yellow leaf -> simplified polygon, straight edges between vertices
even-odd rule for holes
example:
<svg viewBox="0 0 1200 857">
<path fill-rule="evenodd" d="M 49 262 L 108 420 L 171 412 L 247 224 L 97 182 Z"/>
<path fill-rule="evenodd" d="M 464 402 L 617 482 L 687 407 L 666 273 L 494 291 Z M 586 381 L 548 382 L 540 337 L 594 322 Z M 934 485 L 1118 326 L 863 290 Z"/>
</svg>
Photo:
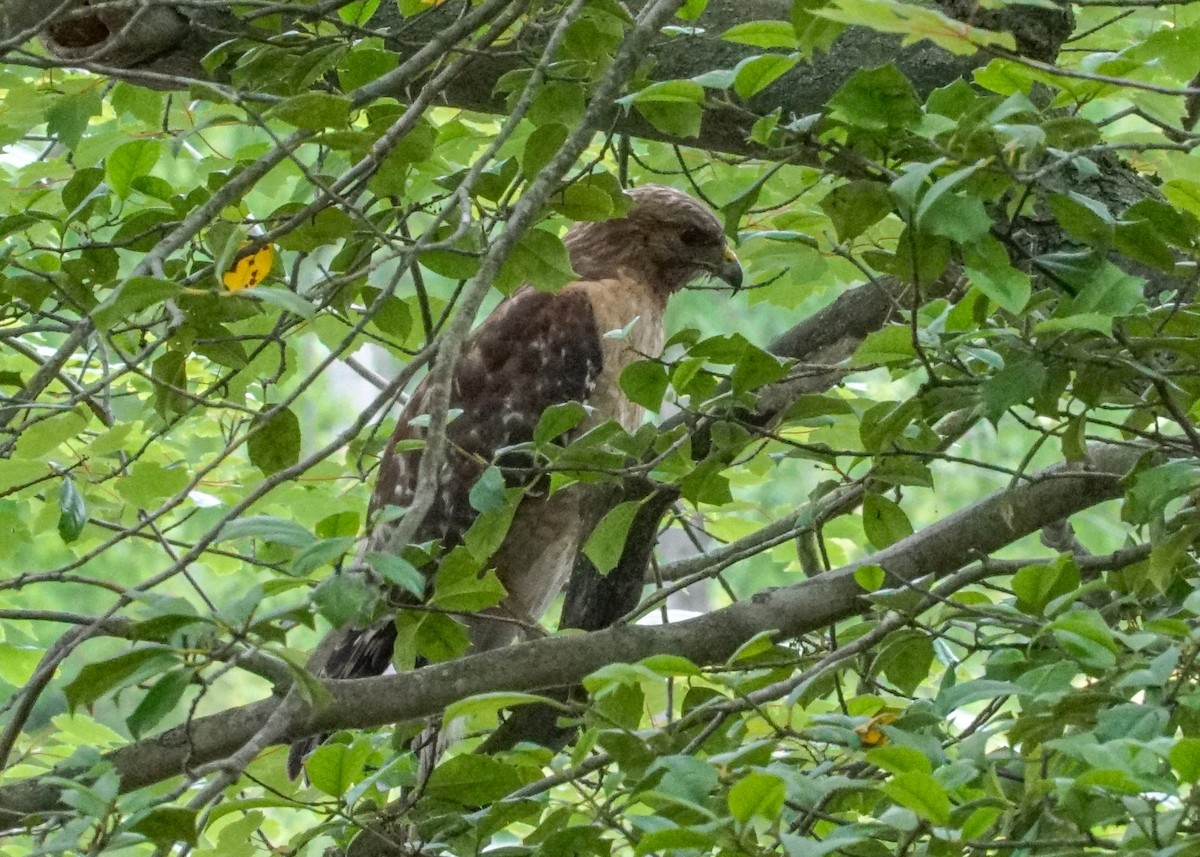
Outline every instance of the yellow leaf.
<svg viewBox="0 0 1200 857">
<path fill-rule="evenodd" d="M 241 250 L 236 262 L 232 268 L 223 274 L 223 282 L 226 288 L 235 292 L 258 285 L 262 282 L 270 271 L 274 260 L 274 251 L 272 245 L 265 245 L 253 252 L 241 256 Z"/>
<path fill-rule="evenodd" d="M 898 715 L 893 712 L 884 711 L 873 717 L 869 722 L 858 727 L 855 730 L 864 746 L 869 747 L 880 746 L 888 743 L 888 738 L 880 728 L 895 721 Z"/>
</svg>

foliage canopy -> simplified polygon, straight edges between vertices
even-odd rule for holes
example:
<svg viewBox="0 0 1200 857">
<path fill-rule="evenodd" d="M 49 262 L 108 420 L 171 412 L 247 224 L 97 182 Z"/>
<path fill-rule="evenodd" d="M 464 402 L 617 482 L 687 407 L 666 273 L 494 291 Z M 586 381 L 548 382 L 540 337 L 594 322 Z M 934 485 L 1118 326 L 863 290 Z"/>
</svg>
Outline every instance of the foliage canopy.
<svg viewBox="0 0 1200 857">
<path fill-rule="evenodd" d="M 0 635 L 2 853 L 316 854 L 347 846 L 384 805 L 445 853 L 898 855 L 990 852 L 1192 854 L 1199 848 L 1200 696 L 1195 492 L 1200 486 L 1200 308 L 1195 303 L 1200 194 L 1193 125 L 1200 112 L 1200 10 L 1193 4 L 1087 3 L 1059 16 L 1072 33 L 1052 62 L 1027 57 L 1023 34 L 991 10 L 967 24 L 946 8 L 887 0 L 793 0 L 762 21 L 698 0 L 467 3 L 360 0 L 333 4 L 242 4 L 189 77 L 54 51 L 7 30 L 0 80 L 0 343 Z M 630 367 L 622 387 L 656 417 L 633 436 L 603 426 L 563 450 L 548 442 L 581 417 L 570 405 L 546 413 L 536 441 L 562 484 L 643 476 L 678 489 L 637 618 L 661 613 L 668 626 L 558 635 L 485 658 L 456 660 L 466 641 L 455 614 L 496 603 L 495 578 L 478 574 L 519 496 L 483 477 L 472 497 L 483 514 L 458 561 L 443 564 L 430 610 L 399 614 L 404 650 L 438 665 L 351 689 L 324 686 L 303 669 L 318 633 L 378 610 L 378 591 L 350 569 L 392 404 L 440 348 L 456 348 L 474 317 L 522 283 L 555 290 L 573 276 L 560 236 L 569 223 L 619 214 L 624 186 L 670 182 L 710 201 L 722 216 L 752 283 L 744 298 L 699 288 L 674 306 L 667 354 Z M 926 86 L 881 55 L 868 67 L 843 68 L 831 95 L 807 116 L 782 109 L 788 76 L 847 55 L 874 34 L 974 64 L 973 73 Z M 580 681 L 588 692 L 553 704 L 578 730 L 560 751 L 524 743 L 492 755 L 473 752 L 513 707 Z M 465 731 L 418 794 L 409 740 L 430 714 L 464 721 Z M 587 546 L 603 572 L 620 565 L 638 503 L 617 505 Z M 285 779 L 282 746 L 289 737 L 341 729 L 309 759 L 307 784 Z M 420 590 L 412 554 L 371 563 L 388 583 Z M 722 609 L 683 623 L 663 605 L 684 588 Z M 51 22 L 57 41 L 95 33 L 87 8 Z M 413 44 L 404 27 L 454 7 L 433 36 Z M 717 114 L 743 123 L 734 146 L 714 125 Z M 378 854 L 381 840 L 361 836 L 351 850 Z"/>
</svg>

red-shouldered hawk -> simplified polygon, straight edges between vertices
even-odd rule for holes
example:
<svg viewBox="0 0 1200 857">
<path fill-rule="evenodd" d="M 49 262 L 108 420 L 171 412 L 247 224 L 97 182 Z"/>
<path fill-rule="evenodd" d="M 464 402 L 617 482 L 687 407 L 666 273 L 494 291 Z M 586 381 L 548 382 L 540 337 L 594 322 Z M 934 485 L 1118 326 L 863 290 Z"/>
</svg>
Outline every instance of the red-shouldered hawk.
<svg viewBox="0 0 1200 857">
<path fill-rule="evenodd" d="M 644 410 L 624 396 L 618 382 L 623 368 L 640 359 L 659 356 L 664 343 L 663 316 L 668 298 L 700 274 L 714 275 L 737 289 L 743 273 L 725 238 L 720 220 L 703 204 L 674 188 L 649 184 L 628 192 L 634 204 L 622 218 L 574 225 L 564 239 L 579 279 L 552 294 L 524 286 L 501 303 L 467 339 L 453 377 L 450 407 L 460 412 L 447 426 L 446 457 L 433 506 L 416 533 L 415 542 L 438 540 L 446 550 L 459 543 L 477 516 L 468 496 L 483 471 L 515 445 L 529 442 L 547 407 L 573 401 L 585 404 L 589 416 L 570 433 L 574 435 L 612 419 L 631 432 L 641 424 Z M 508 594 L 498 606 L 470 618 L 468 625 L 474 651 L 507 645 L 519 636 L 520 622 L 536 622 L 565 583 L 576 555 L 606 508 L 586 485 L 576 484 L 549 494 L 530 492 L 520 503 L 506 537 L 490 561 Z M 426 412 L 430 386 L 423 381 L 412 393 L 386 449 L 371 506 L 373 514 L 390 505 L 405 507 L 413 500 L 421 451 L 401 442 L 421 439 L 425 432 L 416 418 Z M 367 629 L 339 631 L 321 646 L 310 668 L 329 678 L 352 678 L 382 674 L 391 663 L 397 634 L 394 620 Z M 319 738 L 293 744 L 288 771 L 297 776 L 304 758 Z M 364 550 L 376 551 L 385 545 L 392 525 L 385 524 L 372 531 Z M 508 469 L 519 480 L 522 467 Z"/>
</svg>

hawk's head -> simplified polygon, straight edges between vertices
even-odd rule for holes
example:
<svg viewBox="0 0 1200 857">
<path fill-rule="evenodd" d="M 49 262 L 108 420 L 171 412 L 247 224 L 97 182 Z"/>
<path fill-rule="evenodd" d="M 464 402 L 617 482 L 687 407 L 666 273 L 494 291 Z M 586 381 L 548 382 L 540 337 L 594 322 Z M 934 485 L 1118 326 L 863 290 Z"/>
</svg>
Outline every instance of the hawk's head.
<svg viewBox="0 0 1200 857">
<path fill-rule="evenodd" d="M 742 271 L 736 256 L 727 244 L 721 223 L 709 208 L 684 192 L 662 185 L 645 185 L 628 191 L 634 204 L 624 217 L 599 222 L 578 224 L 569 231 L 565 239 L 574 269 L 585 279 L 601 279 L 623 269 L 638 278 L 648 282 L 665 295 L 675 292 L 700 274 L 710 274 L 723 280 L 736 290 L 742 284 Z"/>
</svg>

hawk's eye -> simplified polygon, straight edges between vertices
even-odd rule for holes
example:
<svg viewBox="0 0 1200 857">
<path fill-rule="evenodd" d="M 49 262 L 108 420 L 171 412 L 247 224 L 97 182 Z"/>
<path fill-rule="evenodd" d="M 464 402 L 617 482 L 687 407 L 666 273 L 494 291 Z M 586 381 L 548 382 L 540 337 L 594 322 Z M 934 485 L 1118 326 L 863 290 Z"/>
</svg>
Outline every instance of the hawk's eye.
<svg viewBox="0 0 1200 857">
<path fill-rule="evenodd" d="M 707 232 L 701 229 L 692 227 L 685 230 L 682 234 L 681 238 L 684 244 L 691 246 L 699 246 L 708 243 L 710 239 Z"/>
</svg>

